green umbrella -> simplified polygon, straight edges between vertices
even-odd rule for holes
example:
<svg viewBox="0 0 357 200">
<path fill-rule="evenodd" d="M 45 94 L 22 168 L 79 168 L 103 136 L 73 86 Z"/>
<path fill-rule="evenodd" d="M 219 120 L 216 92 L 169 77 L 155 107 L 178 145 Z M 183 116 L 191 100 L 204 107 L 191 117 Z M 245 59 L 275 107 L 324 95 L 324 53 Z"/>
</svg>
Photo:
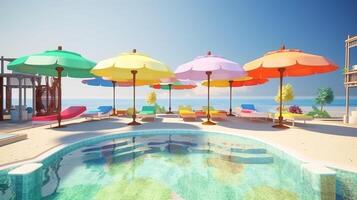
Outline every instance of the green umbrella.
<svg viewBox="0 0 357 200">
<path fill-rule="evenodd" d="M 97 64 L 83 57 L 79 54 L 74 52 L 67 51 L 63 51 L 60 45 L 57 50 L 51 50 L 36 54 L 21 57 L 13 61 L 8 65 L 8 69 L 17 72 L 29 74 L 34 74 L 48 76 L 53 76 L 58 77 L 58 93 L 59 97 L 58 106 L 58 122 L 59 128 L 61 125 L 61 115 L 60 117 L 61 109 L 61 77 L 65 76 L 77 78 L 88 78 L 93 76 L 89 71 Z"/>
</svg>

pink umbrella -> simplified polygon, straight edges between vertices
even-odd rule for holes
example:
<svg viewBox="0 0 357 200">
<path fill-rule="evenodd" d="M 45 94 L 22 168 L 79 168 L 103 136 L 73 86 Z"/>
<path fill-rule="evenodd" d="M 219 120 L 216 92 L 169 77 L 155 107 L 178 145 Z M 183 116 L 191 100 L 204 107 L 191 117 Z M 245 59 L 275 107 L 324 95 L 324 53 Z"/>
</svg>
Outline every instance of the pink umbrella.
<svg viewBox="0 0 357 200">
<path fill-rule="evenodd" d="M 207 117 L 207 121 L 202 124 L 206 125 L 215 125 L 215 123 L 210 120 L 210 83 L 211 79 L 214 80 L 221 80 L 234 79 L 242 77 L 246 75 L 245 71 L 239 64 L 221 57 L 212 55 L 210 50 L 207 55 L 198 57 L 192 61 L 179 66 L 175 72 L 176 78 L 181 79 L 187 79 L 197 81 L 207 80 L 208 96 L 208 104 Z"/>
</svg>

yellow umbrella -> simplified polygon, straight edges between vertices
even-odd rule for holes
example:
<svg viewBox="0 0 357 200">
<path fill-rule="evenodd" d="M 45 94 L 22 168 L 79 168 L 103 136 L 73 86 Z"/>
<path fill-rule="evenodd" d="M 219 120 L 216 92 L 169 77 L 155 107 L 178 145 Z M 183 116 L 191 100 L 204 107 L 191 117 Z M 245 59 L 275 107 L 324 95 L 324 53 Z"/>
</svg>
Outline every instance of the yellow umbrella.
<svg viewBox="0 0 357 200">
<path fill-rule="evenodd" d="M 135 87 L 137 81 L 144 84 L 146 82 L 149 84 L 154 82 L 158 82 L 162 79 L 166 78 L 170 78 L 173 74 L 169 67 L 161 62 L 141 53 L 137 53 L 136 48 L 131 52 L 123 53 L 116 57 L 101 61 L 94 67 L 91 71 L 94 75 L 104 77 L 107 79 L 115 81 L 126 81 L 131 80 L 133 88 L 133 102 L 134 114 L 132 115 L 133 121 L 127 125 L 140 125 L 140 123 L 136 122 L 135 99 Z"/>
<path fill-rule="evenodd" d="M 210 81 L 210 86 L 213 87 L 229 87 L 230 89 L 230 103 L 229 116 L 234 116 L 232 113 L 232 88 L 235 87 L 251 86 L 263 84 L 267 82 L 269 80 L 267 79 L 258 79 L 247 76 L 245 76 L 243 77 L 238 79 L 230 80 L 216 80 Z M 204 86 L 208 86 L 208 81 L 205 81 L 201 84 Z"/>
<path fill-rule="evenodd" d="M 134 73 L 137 80 L 159 80 L 163 78 L 170 78 L 173 74 L 169 67 L 161 62 L 141 53 L 137 53 L 135 49 L 131 52 L 123 53 L 116 57 L 104 60 L 99 63 L 90 71 L 97 76 L 105 77 L 111 80 L 121 81 L 134 80 Z"/>
</svg>

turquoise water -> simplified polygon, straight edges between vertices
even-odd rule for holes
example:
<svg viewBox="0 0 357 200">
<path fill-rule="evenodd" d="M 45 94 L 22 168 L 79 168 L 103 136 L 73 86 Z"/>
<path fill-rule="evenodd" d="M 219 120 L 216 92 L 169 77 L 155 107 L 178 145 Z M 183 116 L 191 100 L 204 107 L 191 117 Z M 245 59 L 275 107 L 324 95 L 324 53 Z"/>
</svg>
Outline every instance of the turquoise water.
<svg viewBox="0 0 357 200">
<path fill-rule="evenodd" d="M 73 105 L 82 105 L 87 106 L 88 109 L 94 109 L 101 105 L 112 105 L 112 99 L 63 99 L 63 107 L 67 107 Z M 232 102 L 233 109 L 239 106 L 244 103 L 250 103 L 254 104 L 262 111 L 268 111 L 273 108 L 277 107 L 277 103 L 272 99 L 243 99 L 235 98 Z M 172 109 L 177 110 L 179 105 L 191 105 L 195 109 L 200 109 L 207 104 L 207 99 L 201 98 L 203 99 L 172 99 Z M 222 99 L 213 98 L 211 101 L 211 105 L 218 109 L 223 109 L 228 110 L 229 106 L 229 99 Z M 314 105 L 314 99 L 296 99 L 290 103 L 289 101 L 289 105 L 294 105 L 305 106 L 310 107 Z M 125 109 L 132 106 L 132 99 L 122 99 L 118 98 L 116 101 L 116 107 L 119 108 Z M 341 108 L 345 106 L 345 99 L 335 99 L 329 106 L 337 106 Z M 160 106 L 164 106 L 168 110 L 168 99 L 158 99 L 157 102 Z M 137 99 L 136 104 L 138 108 L 146 104 L 145 99 Z M 357 107 L 357 99 L 350 99 L 350 107 Z"/>
<path fill-rule="evenodd" d="M 305 189 L 298 176 L 300 168 L 294 164 L 286 161 L 267 151 L 264 147 L 232 137 L 221 135 L 200 136 L 188 135 L 165 135 L 163 136 L 148 136 L 113 140 L 95 145 L 85 147 L 72 152 L 54 162 L 44 170 L 44 176 L 42 192 L 43 198 L 48 200 L 79 199 L 181 199 L 192 200 L 201 199 L 208 200 L 244 199 L 248 200 L 257 199 L 312 199 L 305 197 L 310 194 L 304 194 Z"/>
<path fill-rule="evenodd" d="M 187 130 L 149 130 L 145 131 L 135 131 L 86 139 L 82 141 L 68 146 L 40 162 L 44 165 L 31 179 L 21 180 L 7 174 L 12 168 L 0 171 L 0 200 L 15 200 L 19 195 L 34 194 L 41 196 L 44 200 L 119 199 L 184 199 L 188 200 L 213 199 L 218 200 L 222 199 L 265 200 L 295 199 L 308 200 L 321 199 L 321 187 L 330 185 L 331 183 L 321 185 L 316 176 L 303 168 L 301 162 L 287 154 L 266 144 L 247 138 L 224 134 Z M 355 173 L 336 169 L 336 200 L 356 199 L 357 195 L 357 177 Z M 26 189 L 31 187 L 40 192 L 35 194 L 32 188 L 29 194 Z"/>
</svg>

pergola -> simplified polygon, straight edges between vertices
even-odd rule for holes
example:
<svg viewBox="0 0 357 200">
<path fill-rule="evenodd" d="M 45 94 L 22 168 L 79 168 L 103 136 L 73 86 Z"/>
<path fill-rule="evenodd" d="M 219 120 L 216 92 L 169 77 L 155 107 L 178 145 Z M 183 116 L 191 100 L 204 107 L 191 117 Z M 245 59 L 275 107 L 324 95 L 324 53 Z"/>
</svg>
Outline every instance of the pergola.
<svg viewBox="0 0 357 200">
<path fill-rule="evenodd" d="M 350 89 L 353 88 L 357 88 L 357 69 L 356 67 L 352 67 L 350 61 L 350 49 L 353 48 L 357 47 L 357 34 L 356 36 L 352 36 L 348 35 L 347 39 L 345 41 L 345 58 L 344 77 L 345 95 L 346 103 L 345 120 L 344 118 L 345 123 L 349 123 L 350 111 Z"/>
<path fill-rule="evenodd" d="M 40 76 L 24 74 L 14 73 L 4 73 L 5 62 L 10 62 L 14 60 L 14 58 L 6 58 L 1 55 L 0 62 L 1 60 L 0 83 L 0 121 L 4 120 L 4 113 L 9 113 L 12 105 L 12 89 L 18 89 L 18 102 L 19 110 L 18 115 L 19 113 L 18 119 L 23 121 L 24 117 L 22 114 L 22 107 L 28 103 L 26 101 L 27 95 L 26 89 L 32 89 L 32 104 L 34 109 L 33 114 L 35 114 L 36 100 L 36 85 L 40 85 L 41 80 Z M 4 98 L 5 100 L 5 111 L 4 108 Z M 5 95 L 4 95 L 4 88 L 5 90 Z"/>
</svg>

